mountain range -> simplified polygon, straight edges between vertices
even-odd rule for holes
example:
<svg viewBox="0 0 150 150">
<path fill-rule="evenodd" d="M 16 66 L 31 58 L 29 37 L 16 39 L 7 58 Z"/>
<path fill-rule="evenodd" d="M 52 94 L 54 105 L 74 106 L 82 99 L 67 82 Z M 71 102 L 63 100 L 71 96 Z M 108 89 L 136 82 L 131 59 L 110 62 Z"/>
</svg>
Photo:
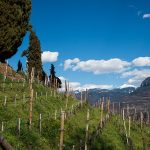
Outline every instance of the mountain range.
<svg viewBox="0 0 150 150">
<path fill-rule="evenodd" d="M 150 110 L 150 77 L 148 77 L 141 83 L 140 87 L 136 88 L 132 87 L 123 88 L 111 89 L 112 90 L 104 89 L 89 89 L 87 93 L 88 93 L 87 100 L 88 98 L 89 103 L 93 104 L 99 100 L 100 98 L 105 97 L 109 97 L 111 101 L 118 102 L 120 102 L 124 104 L 129 104 L 130 106 L 134 106 L 133 105 L 137 107 L 137 109 L 145 109 Z M 81 93 L 80 91 L 76 91 L 75 94 L 78 99 L 82 98 L 81 97 Z M 82 96 L 84 100 L 85 97 L 85 92 L 82 92 Z"/>
</svg>

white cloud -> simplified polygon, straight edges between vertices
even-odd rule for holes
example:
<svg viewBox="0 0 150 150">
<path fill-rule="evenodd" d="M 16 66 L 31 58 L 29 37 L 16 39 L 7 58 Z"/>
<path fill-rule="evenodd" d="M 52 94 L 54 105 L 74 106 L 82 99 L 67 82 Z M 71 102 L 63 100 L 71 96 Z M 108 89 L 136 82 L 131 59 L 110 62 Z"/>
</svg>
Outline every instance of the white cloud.
<svg viewBox="0 0 150 150">
<path fill-rule="evenodd" d="M 141 82 L 146 78 L 150 76 L 150 69 L 144 69 L 138 70 L 136 69 L 134 70 L 122 73 L 122 77 L 126 78 L 129 77 L 131 78 L 129 79 L 128 80 L 126 84 L 130 84 L 136 86 L 140 86 Z"/>
<path fill-rule="evenodd" d="M 62 76 L 60 76 L 59 78 L 62 82 L 66 82 L 64 81 L 67 79 Z"/>
<path fill-rule="evenodd" d="M 114 87 L 111 85 L 106 85 L 92 84 L 86 84 L 82 86 L 81 89 L 93 89 L 97 88 L 104 89 L 112 89 Z"/>
<path fill-rule="evenodd" d="M 150 57 L 139 57 L 135 59 L 131 62 L 136 66 L 150 66 Z"/>
<path fill-rule="evenodd" d="M 42 54 L 42 62 L 56 62 L 58 59 L 59 53 L 58 52 L 44 51 Z"/>
<path fill-rule="evenodd" d="M 74 71 L 79 70 L 87 72 L 92 72 L 95 74 L 114 73 L 112 72 L 121 72 L 127 69 L 127 68 L 132 64 L 126 61 L 123 61 L 117 58 L 115 58 L 107 60 L 93 60 L 81 61 L 77 58 L 74 59 L 69 59 L 65 61 L 64 66 L 64 70 L 71 69 Z"/>
<path fill-rule="evenodd" d="M 69 82 L 69 86 L 73 89 L 75 90 L 79 88 L 80 86 L 81 88 L 81 84 L 78 82 Z M 60 76 L 59 78 L 62 82 L 62 88 L 63 92 L 65 89 L 65 82 L 66 80 L 68 83 L 68 79 L 64 78 L 66 77 Z"/>
<path fill-rule="evenodd" d="M 117 73 L 121 75 L 121 77 L 126 78 L 127 78 L 127 82 L 120 86 L 121 88 L 126 87 L 135 87 L 140 86 L 141 82 L 146 78 L 150 76 L 150 69 L 147 69 L 144 67 L 149 66 L 150 66 L 150 57 L 138 57 L 131 61 L 124 61 L 118 58 L 114 58 L 107 60 L 97 60 L 91 59 L 86 61 L 82 61 L 78 58 L 73 59 L 69 59 L 65 60 L 64 65 L 64 70 L 70 69 L 73 71 L 78 71 L 76 70 L 87 72 L 91 72 L 95 74 L 100 74 Z M 112 85 L 105 85 L 87 84 L 81 86 L 78 82 L 78 86 L 75 87 L 75 89 L 80 88 L 78 89 L 92 88 L 104 88 L 108 89 L 112 88 Z"/>
<path fill-rule="evenodd" d="M 79 58 L 76 58 L 72 59 L 68 59 L 64 61 L 64 70 L 66 70 L 74 67 L 74 65 L 78 63 L 80 60 Z"/>
<path fill-rule="evenodd" d="M 79 82 L 69 82 L 70 87 L 74 90 L 80 90 L 93 89 L 97 88 L 104 89 L 111 89 L 114 87 L 111 85 L 106 85 L 92 84 L 87 84 L 81 85 L 81 83 Z M 65 79 L 66 81 L 68 80 L 64 77 L 62 76 L 58 77 L 61 79 L 62 83 L 62 89 L 64 92 L 65 88 Z"/>
<path fill-rule="evenodd" d="M 131 87 L 137 87 L 131 84 L 124 84 L 120 86 L 120 88 L 124 88 Z"/>
<path fill-rule="evenodd" d="M 143 14 L 143 19 L 150 18 L 150 14 Z"/>
</svg>

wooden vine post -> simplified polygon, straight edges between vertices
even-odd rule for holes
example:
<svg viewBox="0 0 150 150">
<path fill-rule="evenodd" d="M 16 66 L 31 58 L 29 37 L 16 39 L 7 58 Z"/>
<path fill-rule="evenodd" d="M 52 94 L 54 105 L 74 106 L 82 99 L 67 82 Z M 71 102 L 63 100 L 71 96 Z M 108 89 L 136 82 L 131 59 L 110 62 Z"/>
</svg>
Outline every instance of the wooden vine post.
<svg viewBox="0 0 150 150">
<path fill-rule="evenodd" d="M 29 108 L 29 129 L 31 129 L 32 125 L 32 112 L 33 98 L 33 93 L 34 95 L 33 91 L 33 87 L 32 87 L 34 76 L 34 68 L 32 68 L 30 82 L 29 81 L 30 91 L 30 95 Z"/>
<path fill-rule="evenodd" d="M 99 104 L 99 109 L 101 109 L 101 107 L 102 99 L 100 97 Z"/>
<path fill-rule="evenodd" d="M 83 100 L 82 93 L 82 89 L 81 91 L 81 95 L 80 99 L 81 103 L 81 108 L 83 105 Z"/>
<path fill-rule="evenodd" d="M 119 103 L 118 106 L 119 104 L 118 112 L 120 115 L 120 107 L 121 109 L 120 105 L 120 101 Z"/>
<path fill-rule="evenodd" d="M 143 114 L 144 113 L 140 112 L 140 126 L 142 130 L 143 124 Z"/>
<path fill-rule="evenodd" d="M 127 132 L 125 119 L 124 114 L 124 107 L 123 109 L 123 120 L 124 128 L 126 137 L 126 141 L 128 145 L 128 136 Z"/>
<path fill-rule="evenodd" d="M 8 60 L 5 67 L 5 71 L 4 80 L 4 83 L 7 77 L 8 67 Z"/>
<path fill-rule="evenodd" d="M 42 125 L 41 121 L 42 119 L 42 115 L 40 113 L 39 118 L 39 131 L 41 135 Z"/>
<path fill-rule="evenodd" d="M 114 109 L 115 106 L 113 101 L 113 109 L 112 113 L 114 114 L 114 111 L 115 107 Z"/>
<path fill-rule="evenodd" d="M 6 106 L 7 102 L 7 96 L 5 96 L 4 102 L 4 106 Z"/>
<path fill-rule="evenodd" d="M 70 85 L 68 81 L 67 87 L 68 91 L 67 94 L 69 97 L 70 93 Z"/>
<path fill-rule="evenodd" d="M 101 111 L 100 124 L 101 129 L 103 126 L 103 115 L 104 103 L 104 97 L 101 102 Z"/>
<path fill-rule="evenodd" d="M 69 96 L 69 81 L 68 83 L 66 82 L 67 89 L 66 92 L 66 110 L 68 108 L 68 104 Z"/>
<path fill-rule="evenodd" d="M 107 111 L 109 115 L 110 112 L 110 98 L 108 98 L 107 103 Z"/>
<path fill-rule="evenodd" d="M 1 132 L 5 131 L 4 130 L 4 122 L 2 122 L 1 127 Z"/>
<path fill-rule="evenodd" d="M 122 111 L 122 117 L 124 122 L 124 107 Z"/>
<path fill-rule="evenodd" d="M 128 118 L 130 113 L 129 112 L 129 105 L 127 103 L 127 114 Z"/>
<path fill-rule="evenodd" d="M 63 111 L 61 111 L 61 123 L 60 136 L 60 142 L 59 146 L 60 150 L 63 150 L 63 146 L 65 145 L 63 145 L 64 137 L 64 124 L 65 116 L 65 112 Z"/>
<path fill-rule="evenodd" d="M 87 88 L 85 91 L 85 102 L 87 102 L 88 92 Z"/>
<path fill-rule="evenodd" d="M 85 150 L 89 149 L 88 148 L 88 138 L 89 124 L 89 108 L 87 111 L 87 116 L 86 120 L 87 118 L 86 122 L 87 120 L 86 127 L 86 131 L 85 144 Z"/>
<path fill-rule="evenodd" d="M 67 97 L 68 89 L 67 85 L 67 81 L 65 79 L 65 97 Z"/>
<path fill-rule="evenodd" d="M 129 115 L 129 133 L 128 134 L 130 138 L 130 134 L 131 122 L 131 117 Z"/>
</svg>

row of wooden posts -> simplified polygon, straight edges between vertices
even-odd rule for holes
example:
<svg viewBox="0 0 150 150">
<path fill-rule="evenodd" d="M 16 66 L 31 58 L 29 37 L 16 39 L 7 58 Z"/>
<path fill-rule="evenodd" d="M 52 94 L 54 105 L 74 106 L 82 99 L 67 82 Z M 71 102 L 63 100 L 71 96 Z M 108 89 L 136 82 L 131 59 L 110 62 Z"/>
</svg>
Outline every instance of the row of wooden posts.
<svg viewBox="0 0 150 150">
<path fill-rule="evenodd" d="M 64 122 L 66 118 L 66 113 L 67 113 L 66 111 L 62 111 L 62 108 L 61 111 L 61 122 L 60 137 L 60 143 L 59 145 L 60 149 L 63 149 L 64 144 L 63 143 L 64 139 L 63 141 L 64 137 Z M 71 112 L 72 115 L 73 113 L 73 111 L 74 113 L 76 108 L 81 108 L 82 110 L 83 103 L 82 106 L 80 102 L 75 106 L 72 105 L 71 109 L 70 113 Z M 21 119 L 19 116 L 18 120 L 17 131 L 18 135 L 20 135 L 21 129 Z M 39 131 L 41 135 L 42 127 L 42 114 L 39 114 Z M 4 132 L 4 122 L 2 122 L 1 127 L 1 132 Z M 57 117 L 57 110 L 55 110 L 54 118 L 56 121 Z M 86 131 L 86 136 L 88 136 L 88 126 L 87 124 Z M 89 109 L 88 111 L 87 120 L 89 120 Z M 29 125 L 29 129 L 31 129 L 31 126 L 32 120 Z"/>
<path fill-rule="evenodd" d="M 29 80 L 30 95 L 29 106 L 29 129 L 32 129 L 32 119 L 33 95 L 34 95 L 33 84 L 32 86 L 34 79 L 34 68 L 33 70 L 32 68 L 31 77 Z M 119 114 L 122 113 L 122 116 L 124 127 L 127 143 L 128 145 L 128 137 L 130 137 L 131 120 L 131 116 L 129 114 L 129 108 L 127 105 L 127 116 L 129 120 L 128 121 L 129 125 L 128 126 L 128 132 L 127 130 L 125 118 L 125 108 L 121 109 L 120 106 L 120 102 L 119 104 Z M 64 145 L 63 140 L 64 142 L 64 129 L 65 115 L 65 111 L 61 111 L 61 123 L 60 138 L 60 142 L 59 144 L 60 150 L 62 150 Z M 104 98 L 95 104 L 96 107 L 100 107 L 101 111 L 100 116 L 100 127 L 103 128 L 103 124 L 104 116 L 103 118 L 104 104 Z M 89 119 L 89 109 L 87 112 L 87 122 L 86 127 L 85 144 L 85 150 L 89 149 L 88 148 L 88 141 Z M 69 88 L 69 83 L 68 85 L 66 81 L 65 83 L 66 95 L 66 110 L 68 106 Z M 110 99 L 108 99 L 106 105 L 107 110 L 108 115 L 110 112 Z M 141 111 L 140 116 L 140 123 L 142 129 L 143 123 L 143 114 Z M 41 123 L 42 117 L 42 116 L 41 113 L 39 117 L 40 123 L 39 125 L 40 129 L 39 128 L 41 134 L 42 127 Z M 20 128 L 21 118 L 18 118 L 18 131 L 20 135 Z M 112 114 L 116 113 L 115 112 L 115 103 L 112 103 Z M 81 94 L 81 107 L 83 103 L 82 91 Z M 2 125 L 1 130 L 4 131 L 4 122 L 2 122 Z M 5 78 L 6 80 L 7 72 L 7 64 L 6 66 L 6 71 Z M 5 97 L 4 105 L 6 105 L 7 98 Z M 85 93 L 85 100 L 87 97 L 87 90 Z M 5 83 L 3 83 L 3 91 L 5 88 Z M 56 117 L 57 112 L 55 110 L 55 119 Z M 16 103 L 16 97 L 15 99 L 15 105 Z M 73 145 L 73 148 L 75 148 L 75 145 Z M 23 88 L 24 86 L 24 81 L 23 83 Z M 56 83 L 57 85 L 57 80 Z M 12 88 L 12 85 L 11 86 Z"/>
<path fill-rule="evenodd" d="M 125 131 L 127 142 L 128 144 L 128 137 L 130 137 L 131 120 L 131 119 L 130 115 L 128 118 L 129 120 L 128 123 L 129 123 L 128 128 L 128 132 L 127 130 L 125 118 L 125 113 L 124 108 L 122 112 L 122 117 Z M 65 111 L 62 111 L 61 109 L 61 131 L 60 146 L 61 148 L 63 144 L 62 144 L 64 132 L 64 121 L 66 117 L 65 116 Z M 85 147 L 86 150 L 87 148 L 88 137 L 89 121 L 89 109 L 87 112 L 87 117 L 86 132 Z M 104 105 L 104 101 L 102 101 L 100 107 L 101 112 L 100 117 L 100 127 L 103 128 L 103 124 L 104 116 L 103 118 Z M 39 122 L 40 132 L 41 134 L 41 128 L 42 128 L 41 124 L 42 116 L 40 113 L 39 118 Z M 20 135 L 20 126 L 21 118 L 18 118 L 18 131 Z M 110 105 L 109 101 L 107 105 L 107 111 L 109 115 L 110 112 L 110 107 L 109 103 Z M 143 115 L 141 112 L 141 129 L 143 125 Z M 1 132 L 2 131 L 4 131 L 4 122 L 2 122 Z M 56 120 L 57 116 L 57 110 L 55 110 L 55 114 L 54 117 Z M 108 117 L 107 114 L 106 116 Z M 81 102 L 80 103 L 81 105 Z"/>
<path fill-rule="evenodd" d="M 128 139 L 130 138 L 131 132 L 130 134 L 131 130 L 131 121 L 138 121 L 133 118 L 132 117 L 130 114 L 130 109 L 133 109 L 134 111 L 134 116 L 137 112 L 136 113 L 136 108 L 134 107 L 130 108 L 128 104 L 127 103 L 127 107 L 125 108 L 126 107 L 121 108 L 120 103 L 119 101 L 118 105 L 119 103 L 118 107 L 119 105 L 119 111 L 116 111 L 115 113 L 115 104 L 113 101 L 112 105 L 112 109 L 111 113 L 113 114 L 117 113 L 117 114 L 122 116 L 123 123 L 126 139 L 127 144 L 129 144 L 129 140 Z M 102 122 L 103 117 L 104 103 L 104 98 L 103 98 L 93 106 L 98 107 L 102 108 L 101 109 L 101 118 L 100 125 L 102 129 L 103 125 L 102 127 L 103 123 L 103 120 Z M 110 111 L 110 99 L 108 98 L 105 105 L 106 110 L 105 110 L 109 115 Z M 144 117 L 143 112 L 140 112 L 140 124 L 141 132 L 143 127 L 144 122 L 143 121 Z M 149 113 L 147 113 L 147 120 L 146 122 L 149 126 L 150 120 Z M 128 120 L 128 129 L 127 131 L 126 120 Z M 125 115 L 125 111 L 126 109 L 126 114 Z"/>
<path fill-rule="evenodd" d="M 127 132 L 126 124 L 125 119 L 125 112 L 123 108 L 122 115 L 124 126 L 125 131 L 126 135 L 127 141 L 128 144 L 128 138 L 130 135 L 131 118 L 129 115 L 129 131 Z M 101 111 L 101 115 L 100 119 L 101 117 L 100 124 L 101 129 L 103 126 L 103 115 L 104 105 L 104 101 L 102 101 L 100 107 Z M 89 124 L 88 126 L 89 115 L 89 111 L 88 109 L 87 118 L 86 133 L 86 139 L 87 141 L 88 133 L 88 128 Z M 110 112 L 110 103 L 108 100 L 107 104 L 107 108 L 106 106 L 107 109 L 107 112 Z M 18 129 L 20 135 L 20 117 L 18 120 Z M 42 120 L 41 113 L 39 118 L 40 122 L 40 126 L 39 124 L 40 130 L 40 134 L 41 132 L 41 118 Z M 142 129 L 143 121 L 143 115 L 141 112 L 141 127 Z M 4 122 L 2 122 L 2 132 L 4 129 Z M 55 110 L 55 120 L 56 118 L 57 110 Z M 85 142 L 85 147 L 87 147 L 87 142 Z M 61 134 L 63 134 L 63 133 L 64 131 L 65 130 L 61 130 L 63 131 Z M 65 117 L 65 112 L 64 114 L 64 119 Z M 81 104 L 83 103 L 81 102 L 80 102 Z M 62 112 L 63 114 L 63 111 Z"/>
</svg>

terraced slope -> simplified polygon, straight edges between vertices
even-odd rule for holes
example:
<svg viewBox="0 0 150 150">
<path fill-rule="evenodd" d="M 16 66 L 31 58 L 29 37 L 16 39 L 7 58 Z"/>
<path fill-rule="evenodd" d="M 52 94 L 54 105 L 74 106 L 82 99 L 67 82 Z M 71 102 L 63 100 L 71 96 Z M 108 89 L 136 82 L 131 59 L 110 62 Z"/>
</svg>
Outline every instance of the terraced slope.
<svg viewBox="0 0 150 150">
<path fill-rule="evenodd" d="M 84 149 L 85 144 L 86 130 L 87 119 L 86 118 L 88 108 L 90 113 L 90 118 L 88 122 L 89 126 L 88 137 L 87 144 L 89 149 L 94 150 L 126 150 L 132 148 L 136 150 L 146 148 L 146 150 L 150 149 L 150 128 L 145 126 L 141 132 L 140 127 L 137 122 L 132 123 L 131 128 L 131 135 L 129 139 L 130 143 L 128 146 L 126 143 L 126 139 L 125 135 L 124 128 L 121 117 L 117 115 L 111 115 L 110 113 L 110 118 L 105 122 L 104 120 L 104 127 L 97 130 L 99 126 L 101 110 L 97 108 L 91 106 L 87 103 L 84 102 L 83 105 L 77 100 L 70 96 L 68 102 L 68 107 L 66 110 L 66 97 L 60 93 L 54 94 L 54 91 L 47 87 L 42 86 L 44 85 L 34 83 L 33 86 L 34 91 L 33 108 L 33 114 L 32 127 L 33 128 L 29 129 L 29 101 L 30 95 L 29 86 L 27 82 L 13 82 L 9 79 L 3 84 L 3 76 L 4 75 L 0 74 L 0 127 L 0 135 L 4 136 L 7 140 L 15 149 L 20 150 L 55 150 L 59 149 L 60 131 L 60 116 L 61 110 L 65 110 L 66 114 L 64 136 L 64 150 L 68 150 L 75 149 L 75 150 Z M 20 125 L 20 133 L 19 130 L 19 117 L 21 122 Z M 105 117 L 107 113 L 105 111 L 103 117 Z M 40 113 L 41 115 L 41 125 L 40 122 Z"/>
</svg>

